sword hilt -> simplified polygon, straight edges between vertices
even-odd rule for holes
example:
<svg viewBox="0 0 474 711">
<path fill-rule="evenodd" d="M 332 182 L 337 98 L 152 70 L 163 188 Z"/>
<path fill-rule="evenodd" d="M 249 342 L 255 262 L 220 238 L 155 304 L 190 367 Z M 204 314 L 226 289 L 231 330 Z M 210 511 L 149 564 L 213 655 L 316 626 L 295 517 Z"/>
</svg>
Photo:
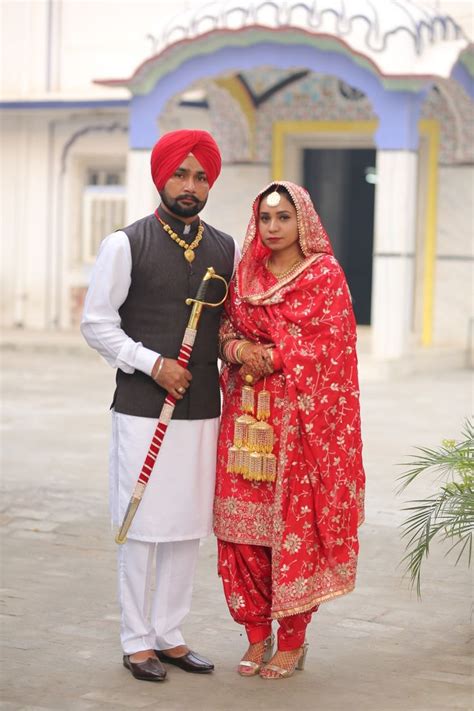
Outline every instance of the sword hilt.
<svg viewBox="0 0 474 711">
<path fill-rule="evenodd" d="M 225 279 L 219 275 L 216 274 L 213 267 L 208 267 L 199 287 L 195 299 L 188 298 L 184 301 L 188 305 L 194 304 L 193 306 L 188 323 L 188 328 L 196 330 L 201 314 L 201 312 L 204 306 L 217 307 L 224 303 L 228 292 L 228 285 Z M 216 303 L 211 303 L 204 300 L 211 279 L 217 279 L 222 281 L 225 286 L 225 294 L 223 298 Z"/>
<path fill-rule="evenodd" d="M 228 285 L 225 279 L 221 276 L 215 273 L 214 267 L 208 267 L 199 287 L 195 298 L 187 298 L 184 302 L 188 305 L 200 303 L 203 306 L 216 307 L 221 305 L 227 297 L 228 289 Z M 209 286 L 210 279 L 216 279 L 222 281 L 225 286 L 225 295 L 221 300 L 215 303 L 205 301 L 205 297 Z"/>
</svg>

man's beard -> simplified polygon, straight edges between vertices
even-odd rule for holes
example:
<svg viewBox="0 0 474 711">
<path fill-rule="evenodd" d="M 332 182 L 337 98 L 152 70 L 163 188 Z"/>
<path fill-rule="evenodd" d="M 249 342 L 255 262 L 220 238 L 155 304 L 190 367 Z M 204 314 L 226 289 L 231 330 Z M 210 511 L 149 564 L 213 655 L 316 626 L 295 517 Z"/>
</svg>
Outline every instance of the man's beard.
<svg viewBox="0 0 474 711">
<path fill-rule="evenodd" d="M 192 217 L 198 214 L 203 209 L 207 202 L 207 198 L 203 201 L 199 201 L 196 197 L 188 195 L 180 195 L 176 198 L 170 198 L 167 194 L 165 190 L 159 191 L 162 201 L 169 211 L 175 215 L 181 217 Z M 181 199 L 192 200 L 193 204 L 188 206 L 184 206 L 177 201 Z"/>
</svg>

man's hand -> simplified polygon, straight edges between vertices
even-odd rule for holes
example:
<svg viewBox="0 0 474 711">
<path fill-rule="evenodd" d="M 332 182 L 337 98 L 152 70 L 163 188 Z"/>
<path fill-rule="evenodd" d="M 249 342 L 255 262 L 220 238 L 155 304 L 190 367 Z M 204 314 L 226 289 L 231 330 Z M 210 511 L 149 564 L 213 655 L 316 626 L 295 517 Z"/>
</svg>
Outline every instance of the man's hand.
<svg viewBox="0 0 474 711">
<path fill-rule="evenodd" d="M 167 392 L 178 400 L 182 399 L 192 380 L 192 375 L 188 370 L 179 365 L 175 359 L 165 358 L 160 356 L 155 363 L 151 376 L 155 382 L 167 391 Z"/>
</svg>

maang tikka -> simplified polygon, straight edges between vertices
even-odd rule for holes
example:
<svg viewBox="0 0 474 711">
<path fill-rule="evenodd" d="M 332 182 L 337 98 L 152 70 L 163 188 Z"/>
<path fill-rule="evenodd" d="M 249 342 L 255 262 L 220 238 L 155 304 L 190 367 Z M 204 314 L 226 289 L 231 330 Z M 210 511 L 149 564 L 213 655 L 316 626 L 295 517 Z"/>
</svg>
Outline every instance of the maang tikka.
<svg viewBox="0 0 474 711">
<path fill-rule="evenodd" d="M 271 207 L 275 207 L 279 205 L 281 200 L 281 195 L 278 191 L 274 191 L 267 195 L 266 200 L 268 206 Z"/>
</svg>

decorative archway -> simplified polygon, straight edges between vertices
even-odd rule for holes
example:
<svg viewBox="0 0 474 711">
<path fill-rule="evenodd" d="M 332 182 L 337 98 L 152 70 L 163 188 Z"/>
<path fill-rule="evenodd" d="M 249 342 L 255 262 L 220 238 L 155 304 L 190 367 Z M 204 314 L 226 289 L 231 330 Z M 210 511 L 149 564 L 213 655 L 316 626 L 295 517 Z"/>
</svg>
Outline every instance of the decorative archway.
<svg viewBox="0 0 474 711">
<path fill-rule="evenodd" d="M 447 78 L 454 72 L 460 81 L 469 83 L 470 70 L 468 42 L 458 25 L 448 16 L 404 0 L 386 0 L 381 8 L 368 0 L 346 3 L 341 0 L 290 0 L 284 3 L 277 0 L 220 0 L 180 15 L 168 24 L 158 38 L 152 36 L 155 54 L 140 65 L 129 78 L 96 80 L 103 85 L 125 86 L 132 92 L 130 143 L 132 149 L 150 148 L 157 137 L 156 118 L 170 98 L 197 80 L 215 76 L 237 68 L 248 69 L 268 64 L 281 68 L 306 67 L 315 72 L 332 74 L 364 92 L 369 98 L 380 120 L 376 141 L 379 148 L 417 148 L 417 121 L 423 93 L 437 78 Z"/>
<path fill-rule="evenodd" d="M 143 190 L 144 163 L 157 137 L 157 117 L 171 98 L 197 81 L 217 77 L 226 73 L 269 65 L 282 69 L 305 69 L 321 74 L 330 74 L 363 92 L 370 100 L 378 121 L 373 137 L 377 150 L 378 185 L 376 190 L 372 329 L 374 355 L 390 358 L 400 357 L 406 349 L 410 332 L 415 250 L 417 174 L 420 109 L 426 93 L 438 79 L 453 76 L 465 86 L 473 84 L 466 52 L 469 43 L 453 19 L 404 0 L 386 0 L 382 10 L 368 0 L 358 0 L 349 6 L 341 0 L 294 0 L 284 3 L 273 0 L 221 0 L 184 15 L 168 25 L 156 42 L 157 53 L 148 59 L 127 79 L 98 80 L 101 84 L 127 87 L 132 93 L 130 112 L 130 183 L 141 187 L 131 197 L 132 213 L 141 214 L 148 198 Z M 425 328 L 424 343 L 429 344 L 430 336 Z"/>
</svg>

